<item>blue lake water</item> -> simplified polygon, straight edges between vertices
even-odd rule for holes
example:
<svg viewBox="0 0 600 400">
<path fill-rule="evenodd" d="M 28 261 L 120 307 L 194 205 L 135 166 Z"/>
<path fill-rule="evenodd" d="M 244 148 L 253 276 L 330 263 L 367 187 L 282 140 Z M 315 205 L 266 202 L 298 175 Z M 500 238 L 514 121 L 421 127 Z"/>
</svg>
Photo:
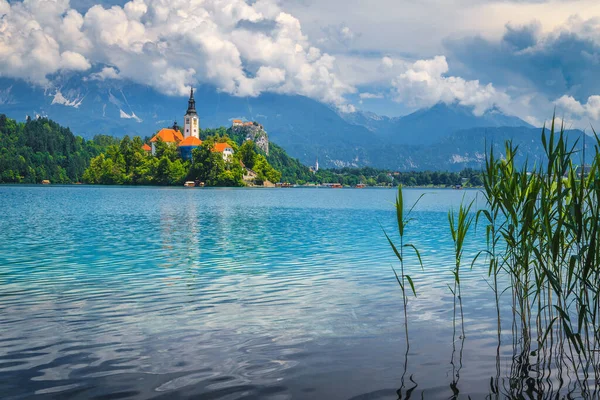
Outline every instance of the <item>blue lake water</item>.
<svg viewBox="0 0 600 400">
<path fill-rule="evenodd" d="M 409 302 L 411 343 L 406 374 L 402 296 L 390 266 L 398 264 L 383 234 L 382 226 L 395 238 L 394 189 L 335 190 L 326 189 L 220 189 L 28 186 L 0 186 L 0 397 L 4 399 L 43 398 L 77 399 L 216 398 L 252 398 L 395 399 L 402 379 L 416 386 L 414 398 L 451 398 L 456 366 L 451 364 L 453 297 L 447 285 L 452 283 L 453 249 L 447 221 L 448 208 L 457 208 L 462 198 L 475 199 L 477 191 L 435 190 L 404 190 L 407 205 L 425 193 L 408 228 L 408 239 L 422 251 L 423 271 L 414 257 L 407 258 L 407 269 L 414 278 L 419 297 Z M 495 309 L 484 266 L 476 266 L 463 280 L 466 332 L 459 386 L 461 394 L 483 399 L 488 393 L 490 378 L 496 374 Z M 485 246 L 480 234 L 467 245 L 466 260 Z M 510 364 L 509 354 L 501 360 L 503 368 Z"/>
</svg>

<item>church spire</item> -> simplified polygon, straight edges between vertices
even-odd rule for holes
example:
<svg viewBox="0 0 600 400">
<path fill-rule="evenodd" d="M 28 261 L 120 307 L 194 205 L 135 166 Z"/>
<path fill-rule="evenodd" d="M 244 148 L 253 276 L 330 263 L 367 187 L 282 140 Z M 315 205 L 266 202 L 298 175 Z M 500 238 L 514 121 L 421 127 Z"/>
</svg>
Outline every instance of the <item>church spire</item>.
<svg viewBox="0 0 600 400">
<path fill-rule="evenodd" d="M 188 101 L 188 109 L 186 115 L 189 114 L 197 114 L 196 111 L 195 101 L 194 97 L 194 93 L 193 88 L 191 88 L 190 97 Z"/>
<path fill-rule="evenodd" d="M 192 136 L 198 138 L 200 134 L 200 121 L 196 110 L 196 106 L 194 96 L 194 91 L 192 87 L 190 91 L 190 96 L 188 102 L 188 108 L 186 113 L 184 117 L 184 137 Z"/>
</svg>

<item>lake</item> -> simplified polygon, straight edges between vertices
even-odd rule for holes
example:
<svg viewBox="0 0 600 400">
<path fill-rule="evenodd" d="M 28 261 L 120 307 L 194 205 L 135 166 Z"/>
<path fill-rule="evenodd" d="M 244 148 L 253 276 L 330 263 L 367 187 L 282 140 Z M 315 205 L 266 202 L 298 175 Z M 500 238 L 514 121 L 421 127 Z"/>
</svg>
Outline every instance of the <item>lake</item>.
<svg viewBox="0 0 600 400">
<path fill-rule="evenodd" d="M 496 311 L 485 266 L 478 264 L 462 279 L 466 337 L 463 347 L 452 335 L 453 296 L 448 286 L 452 284 L 453 248 L 446 211 L 457 208 L 463 198 L 476 199 L 477 191 L 405 189 L 405 204 L 410 204 L 424 193 L 407 231 L 408 240 L 419 248 L 424 261 L 423 270 L 415 257 L 407 256 L 407 272 L 413 276 L 418 296 L 409 300 L 410 350 L 407 357 L 401 292 L 390 266 L 399 266 L 381 228 L 397 238 L 394 204 L 396 189 L 221 189 L 67 186 L 0 186 L 0 393 L 2 398 L 118 399 L 175 398 L 214 399 L 260 398 L 385 399 L 406 398 L 406 388 L 416 387 L 407 396 L 429 399 L 458 398 L 485 398 L 490 392 L 490 379 L 496 375 Z M 482 229 L 471 236 L 465 254 L 466 265 L 485 246 Z M 512 352 L 503 346 L 499 362 L 503 372 L 511 367 Z M 451 363 L 453 344 L 463 357 Z"/>
</svg>

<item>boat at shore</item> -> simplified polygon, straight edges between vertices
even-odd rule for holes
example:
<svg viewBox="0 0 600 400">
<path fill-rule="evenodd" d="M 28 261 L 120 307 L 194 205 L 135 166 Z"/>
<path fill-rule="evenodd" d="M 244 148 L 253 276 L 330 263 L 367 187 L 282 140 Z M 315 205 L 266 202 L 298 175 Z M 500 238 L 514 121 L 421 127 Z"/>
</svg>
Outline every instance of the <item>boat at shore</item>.
<svg viewBox="0 0 600 400">
<path fill-rule="evenodd" d="M 184 187 L 204 187 L 204 182 L 194 181 L 187 181 L 184 183 Z"/>
</svg>

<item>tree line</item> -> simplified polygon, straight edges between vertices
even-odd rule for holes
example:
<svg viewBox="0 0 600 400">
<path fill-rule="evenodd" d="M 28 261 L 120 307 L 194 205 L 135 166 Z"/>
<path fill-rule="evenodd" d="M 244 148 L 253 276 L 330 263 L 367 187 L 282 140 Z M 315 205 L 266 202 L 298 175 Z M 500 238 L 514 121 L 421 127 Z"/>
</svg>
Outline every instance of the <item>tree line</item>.
<svg viewBox="0 0 600 400">
<path fill-rule="evenodd" d="M 98 156 L 110 146 L 118 143 L 118 139 L 102 135 L 95 136 L 93 140 L 86 140 L 78 136 L 73 135 L 70 130 L 46 118 L 32 119 L 28 117 L 25 123 L 8 118 L 4 114 L 0 114 L 0 183 L 37 183 L 47 179 L 55 183 L 71 183 L 80 182 L 92 158 Z"/>
<path fill-rule="evenodd" d="M 338 183 L 343 185 L 352 186 L 359 184 L 364 184 L 370 186 L 396 186 L 400 185 L 407 186 L 469 186 L 473 187 L 482 185 L 482 177 L 480 171 L 468 168 L 458 172 L 436 171 L 416 171 L 400 172 L 369 167 L 357 168 L 346 167 L 339 169 L 323 169 L 315 172 L 309 182 L 320 184 L 327 183 Z"/>
</svg>

